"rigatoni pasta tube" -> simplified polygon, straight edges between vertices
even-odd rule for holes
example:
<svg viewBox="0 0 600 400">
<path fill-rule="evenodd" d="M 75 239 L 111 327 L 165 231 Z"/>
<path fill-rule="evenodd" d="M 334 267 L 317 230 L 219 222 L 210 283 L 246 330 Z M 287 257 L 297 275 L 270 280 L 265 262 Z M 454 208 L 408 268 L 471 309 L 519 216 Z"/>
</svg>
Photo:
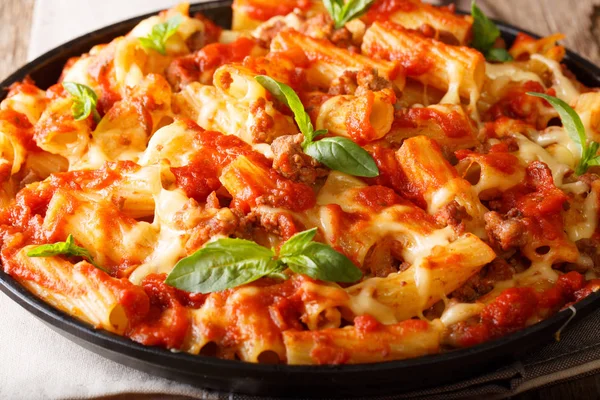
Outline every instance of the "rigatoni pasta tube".
<svg viewBox="0 0 600 400">
<path fill-rule="evenodd" d="M 342 75 L 345 71 L 376 70 L 379 75 L 395 83 L 398 89 L 402 89 L 404 85 L 404 76 L 401 72 L 397 62 L 371 59 L 362 55 L 353 53 L 345 49 L 337 47 L 328 41 L 315 39 L 298 32 L 292 30 L 280 32 L 273 40 L 271 44 L 271 51 L 276 52 L 298 48 L 302 50 L 309 61 L 306 71 L 308 82 L 327 89 L 333 80 Z"/>
<path fill-rule="evenodd" d="M 356 326 L 316 331 L 302 331 L 290 330 L 283 332 L 288 364 L 339 364 L 346 363 L 350 364 L 367 363 L 376 361 L 406 359 L 439 352 L 442 328 L 440 324 L 417 320 L 411 320 L 391 325 L 380 325 L 370 329 L 362 329 Z"/>
<path fill-rule="evenodd" d="M 364 55 L 385 60 L 399 60 L 405 68 L 406 75 L 416 79 L 425 84 L 448 92 L 441 103 L 460 103 L 459 96 L 470 100 L 472 106 L 477 99 L 485 78 L 485 60 L 482 54 L 473 49 L 460 46 L 450 46 L 434 39 L 421 36 L 415 32 L 411 32 L 398 25 L 387 22 L 376 22 L 366 31 L 361 49 Z"/>
<path fill-rule="evenodd" d="M 17 252 L 15 256 L 9 260 L 3 259 L 4 264 L 8 261 L 7 271 L 12 275 L 24 286 L 38 297 L 65 312 L 96 327 L 115 333 L 123 334 L 130 323 L 130 318 L 142 316 L 149 311 L 149 301 L 143 289 L 130 283 L 124 279 L 113 278 L 85 261 L 74 264 L 58 256 L 50 257 L 30 257 L 26 254 L 35 246 L 26 246 Z"/>
</svg>

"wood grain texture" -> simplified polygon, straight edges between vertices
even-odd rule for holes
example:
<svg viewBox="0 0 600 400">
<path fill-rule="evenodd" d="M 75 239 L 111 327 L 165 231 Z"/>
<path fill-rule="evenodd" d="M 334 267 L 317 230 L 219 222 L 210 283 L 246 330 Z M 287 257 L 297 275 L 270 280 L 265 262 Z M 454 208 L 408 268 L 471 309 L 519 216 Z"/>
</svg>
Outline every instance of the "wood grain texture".
<svg viewBox="0 0 600 400">
<path fill-rule="evenodd" d="M 2 59 L 0 63 L 0 80 L 2 80 L 17 68 L 25 62 L 30 31 L 34 0 L 0 0 L 0 52 Z"/>
<path fill-rule="evenodd" d="M 540 35 L 545 35 L 556 32 L 562 32 L 567 36 L 563 44 L 600 66 L 600 0 L 478 0 L 479 6 L 490 16 L 496 19 L 509 22 L 514 25 Z M 0 0 L 0 53 L 2 57 L 0 64 L 0 81 L 26 61 L 26 57 L 34 0 Z M 530 391 L 513 398 L 519 400 L 559 400 L 596 399 L 600 398 L 600 373 L 568 382 Z M 459 9 L 469 10 L 471 0 L 457 0 Z"/>
</svg>

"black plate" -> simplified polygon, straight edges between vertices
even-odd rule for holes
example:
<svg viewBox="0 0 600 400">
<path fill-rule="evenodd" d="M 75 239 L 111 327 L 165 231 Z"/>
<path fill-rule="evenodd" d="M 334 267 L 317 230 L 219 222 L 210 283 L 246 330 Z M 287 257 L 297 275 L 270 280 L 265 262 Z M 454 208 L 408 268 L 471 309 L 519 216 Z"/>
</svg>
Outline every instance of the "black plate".
<svg viewBox="0 0 600 400">
<path fill-rule="evenodd" d="M 48 305 L 34 296 L 0 269 L 0 289 L 17 303 L 69 339 L 94 352 L 125 365 L 157 375 L 201 387 L 225 391 L 274 396 L 352 397 L 399 393 L 422 388 L 429 388 L 490 371 L 520 356 L 525 351 L 552 340 L 554 334 L 571 315 L 571 310 L 565 310 L 540 323 L 506 337 L 469 348 L 414 359 L 371 364 L 340 366 L 307 366 L 261 365 L 172 352 L 159 348 L 146 347 L 119 336 L 93 328 Z M 148 14 L 112 25 L 80 37 L 49 51 L 21 68 L 0 84 L 0 101 L 7 95 L 7 87 L 29 75 L 41 88 L 46 88 L 57 81 L 63 66 L 68 59 L 86 52 L 94 45 L 107 42 L 117 36 L 124 34 Z M 567 51 L 565 62 L 583 84 L 600 87 L 600 69 L 574 53 Z M 193 12 L 200 11 L 220 25 L 226 27 L 231 25 L 230 1 L 215 1 L 191 6 Z M 575 305 L 578 320 L 600 306 L 600 293 L 595 293 Z M 511 43 L 520 30 L 507 24 L 498 23 L 506 42 Z"/>
</svg>

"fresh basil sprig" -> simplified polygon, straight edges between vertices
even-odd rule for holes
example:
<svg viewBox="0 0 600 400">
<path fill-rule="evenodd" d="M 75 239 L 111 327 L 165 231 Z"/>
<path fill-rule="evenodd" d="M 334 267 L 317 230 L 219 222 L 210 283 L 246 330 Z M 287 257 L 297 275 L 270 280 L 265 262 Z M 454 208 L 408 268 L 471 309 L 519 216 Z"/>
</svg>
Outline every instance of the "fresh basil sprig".
<svg viewBox="0 0 600 400">
<path fill-rule="evenodd" d="M 138 39 L 141 45 L 145 48 L 154 50 L 163 55 L 166 55 L 166 42 L 177 30 L 184 18 L 180 15 L 175 15 L 167 20 L 166 22 L 154 25 L 151 32 L 145 37 L 141 37 Z"/>
<path fill-rule="evenodd" d="M 108 272 L 106 270 L 94 262 L 93 258 L 88 250 L 82 247 L 75 245 L 73 237 L 70 233 L 65 241 L 49 244 L 40 245 L 33 248 L 28 251 L 27 256 L 32 257 L 48 257 L 60 255 L 83 257 L 95 267 L 105 272 Z"/>
<path fill-rule="evenodd" d="M 362 272 L 347 257 L 322 243 L 312 241 L 316 234 L 317 228 L 297 233 L 284 243 L 277 258 L 272 250 L 259 245 L 254 242 L 242 239 L 229 238 L 219 239 L 208 243 L 193 254 L 179 261 L 164 281 L 169 285 L 192 293 L 210 293 L 240 286 L 266 276 L 285 278 L 281 273 L 287 266 L 294 272 L 307 275 L 315 279 L 337 282 L 354 282 L 362 277 Z"/>
<path fill-rule="evenodd" d="M 473 18 L 473 37 L 472 46 L 484 55 L 488 61 L 494 61 L 501 62 L 512 61 L 513 59 L 506 49 L 498 48 L 492 48 L 496 40 L 500 35 L 500 31 L 493 21 L 490 20 L 481 10 L 476 4 L 475 0 L 472 0 L 471 10 L 471 14 Z"/>
<path fill-rule="evenodd" d="M 334 21 L 336 29 L 342 28 L 346 23 L 355 18 L 357 18 L 365 14 L 374 2 L 374 0 L 350 0 L 346 1 L 342 0 L 323 0 L 323 4 Z"/>
<path fill-rule="evenodd" d="M 314 141 L 318 136 L 326 134 L 328 130 L 319 130 L 315 131 L 309 116 L 295 91 L 287 85 L 264 75 L 259 75 L 254 78 L 278 100 L 289 107 L 292 111 L 296 122 L 304 137 L 302 147 L 305 153 L 328 167 L 351 175 L 363 177 L 374 177 L 379 175 L 379 171 L 375 162 L 369 153 L 350 139 L 342 137 L 329 137 Z"/>
<path fill-rule="evenodd" d="M 529 92 L 527 94 L 533 96 L 542 98 L 550 103 L 560 116 L 563 126 L 571 139 L 578 145 L 581 150 L 581 158 L 579 163 L 576 167 L 575 171 L 577 175 L 581 175 L 585 173 L 590 166 L 595 166 L 600 165 L 600 158 L 597 154 L 600 144 L 597 142 L 591 141 L 588 145 L 586 132 L 583 124 L 578 114 L 565 102 L 558 98 L 541 93 Z"/>
<path fill-rule="evenodd" d="M 62 84 L 66 91 L 72 96 L 73 104 L 71 108 L 74 119 L 78 121 L 88 118 L 91 113 L 95 122 L 99 122 L 101 118 L 96 108 L 97 106 L 97 96 L 93 89 L 85 85 L 73 82 L 63 82 Z"/>
</svg>

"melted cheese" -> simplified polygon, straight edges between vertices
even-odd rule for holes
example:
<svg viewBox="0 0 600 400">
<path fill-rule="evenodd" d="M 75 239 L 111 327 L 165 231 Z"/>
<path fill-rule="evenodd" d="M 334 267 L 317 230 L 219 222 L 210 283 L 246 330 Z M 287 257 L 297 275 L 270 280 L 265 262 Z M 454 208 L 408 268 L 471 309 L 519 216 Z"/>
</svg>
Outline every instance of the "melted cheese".
<svg viewBox="0 0 600 400">
<path fill-rule="evenodd" d="M 457 61 L 447 60 L 447 70 L 449 87 L 447 92 L 444 96 L 440 101 L 440 104 L 461 104 L 459 92 L 460 84 L 463 78 L 464 73 L 464 69 L 462 65 Z"/>
<path fill-rule="evenodd" d="M 468 319 L 481 313 L 485 305 L 481 303 L 458 303 L 456 304 L 452 304 L 447 307 L 440 318 L 441 322 L 446 326 L 449 326 Z"/>
<path fill-rule="evenodd" d="M 569 104 L 574 104 L 580 94 L 580 93 L 575 87 L 571 80 L 563 74 L 560 64 L 539 54 L 532 54 L 531 58 L 543 63 L 552 71 L 553 77 L 553 87 L 556 91 L 558 97 Z"/>
<path fill-rule="evenodd" d="M 592 189 L 585 200 L 581 211 L 582 215 L 582 221 L 576 224 L 568 225 L 565 228 L 568 236 L 571 241 L 575 242 L 581 239 L 590 239 L 596 230 L 598 221 L 598 193 Z"/>
<path fill-rule="evenodd" d="M 139 285 L 145 276 L 152 273 L 169 273 L 179 259 L 185 255 L 185 232 L 177 229 L 170 222 L 174 220 L 176 213 L 180 211 L 188 201 L 188 198 L 179 190 L 168 191 L 163 189 L 155 197 L 155 201 L 156 207 L 155 212 L 154 223 L 160 230 L 158 239 L 153 252 L 145 259 L 143 264 L 141 265 L 130 275 L 129 280 L 133 283 Z"/>
<path fill-rule="evenodd" d="M 499 78 L 506 77 L 513 81 L 517 82 L 534 81 L 544 85 L 542 79 L 536 74 L 532 72 L 524 70 L 514 63 L 500 63 L 498 64 L 486 63 L 486 76 L 490 79 L 495 80 Z"/>
<path fill-rule="evenodd" d="M 348 303 L 348 308 L 352 311 L 354 315 L 363 315 L 367 314 L 376 318 L 380 323 L 387 324 L 393 324 L 398 322 L 394 315 L 394 310 L 378 301 L 373 297 L 373 293 L 377 287 L 375 279 L 369 279 L 363 282 L 365 283 L 361 291 L 359 291 L 357 295 L 350 296 Z"/>
</svg>

